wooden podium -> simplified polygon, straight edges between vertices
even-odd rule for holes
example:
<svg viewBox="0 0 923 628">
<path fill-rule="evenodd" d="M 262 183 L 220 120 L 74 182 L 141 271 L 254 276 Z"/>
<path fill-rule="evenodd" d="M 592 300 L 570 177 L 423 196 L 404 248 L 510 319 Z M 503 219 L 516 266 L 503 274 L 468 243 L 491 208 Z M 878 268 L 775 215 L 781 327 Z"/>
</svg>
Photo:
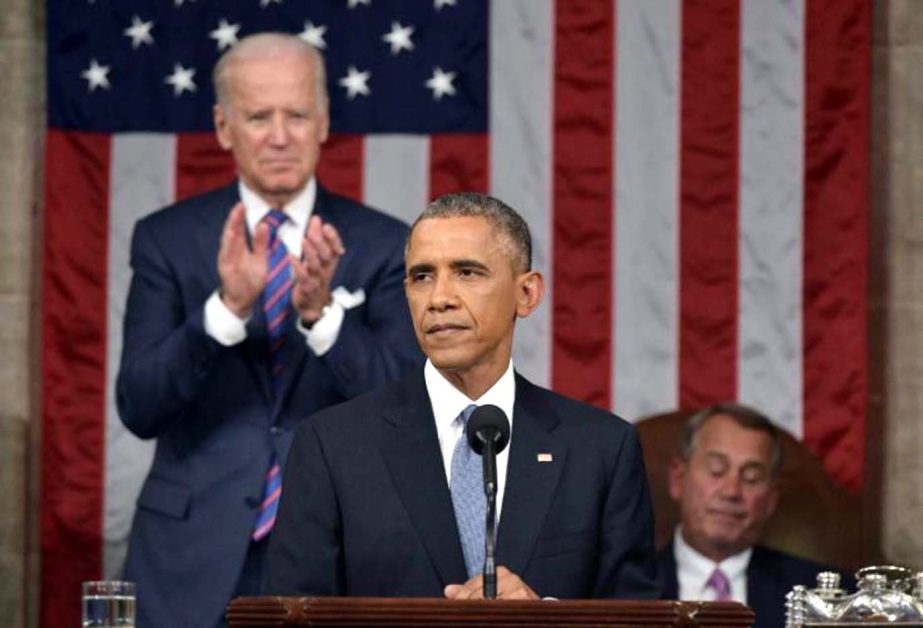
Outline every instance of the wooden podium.
<svg viewBox="0 0 923 628">
<path fill-rule="evenodd" d="M 624 601 L 578 600 L 507 601 L 503 600 L 459 601 L 431 598 L 267 597 L 235 598 L 228 607 L 227 617 L 229 628 L 261 628 L 282 626 L 348 627 L 352 628 L 390 626 L 438 627 L 455 626 L 464 627 L 483 626 L 577 627 L 694 626 L 721 626 L 745 628 L 751 626 L 755 616 L 747 606 L 734 602 Z"/>
</svg>

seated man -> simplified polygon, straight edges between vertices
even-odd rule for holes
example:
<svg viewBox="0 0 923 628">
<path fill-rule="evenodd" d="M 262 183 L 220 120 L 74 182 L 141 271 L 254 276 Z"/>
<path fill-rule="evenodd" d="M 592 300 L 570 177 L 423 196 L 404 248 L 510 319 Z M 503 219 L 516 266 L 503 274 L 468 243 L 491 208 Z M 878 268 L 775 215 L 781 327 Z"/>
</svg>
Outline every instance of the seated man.
<svg viewBox="0 0 923 628">
<path fill-rule="evenodd" d="M 529 315 L 539 304 L 544 291 L 543 277 L 531 268 L 531 241 L 527 225 L 515 211 L 496 199 L 474 193 L 442 196 L 426 209 L 411 229 L 406 254 L 405 289 L 418 342 L 428 358 L 425 367 L 400 382 L 315 414 L 296 434 L 285 475 L 285 490 L 269 552 L 269 591 L 277 594 L 482 598 L 485 500 L 478 456 L 472 456 L 463 430 L 470 405 L 493 404 L 503 409 L 512 422 L 512 442 L 498 457 L 497 595 L 501 598 L 658 597 L 650 499 L 638 437 L 634 427 L 613 415 L 535 386 L 514 371 L 511 352 L 515 320 Z"/>
<path fill-rule="evenodd" d="M 661 550 L 658 556 L 665 598 L 687 600 L 735 600 L 749 605 L 756 614 L 755 628 L 777 628 L 784 625 L 785 596 L 797 583 L 813 588 L 818 572 L 831 568 L 758 545 L 765 523 L 773 513 L 779 499 L 777 478 L 781 463 L 781 437 L 778 429 L 765 416 L 750 408 L 736 404 L 720 404 L 706 409 L 691 417 L 683 432 L 680 454 L 671 460 L 669 471 L 669 492 L 680 505 L 680 522 L 672 542 Z"/>
</svg>

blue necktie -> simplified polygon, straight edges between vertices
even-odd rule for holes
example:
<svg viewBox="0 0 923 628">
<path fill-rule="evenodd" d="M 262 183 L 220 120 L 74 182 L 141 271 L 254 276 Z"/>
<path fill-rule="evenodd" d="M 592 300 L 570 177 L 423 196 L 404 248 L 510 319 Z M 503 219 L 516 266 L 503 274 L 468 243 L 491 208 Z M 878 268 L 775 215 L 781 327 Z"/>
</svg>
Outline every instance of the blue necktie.
<svg viewBox="0 0 923 628">
<path fill-rule="evenodd" d="M 271 209 L 262 220 L 269 225 L 270 231 L 268 258 L 268 279 L 261 296 L 261 303 L 265 314 L 269 344 L 271 375 L 275 396 L 280 394 L 284 371 L 282 352 L 288 322 L 291 317 L 291 289 L 293 282 L 287 250 L 278 236 L 278 229 L 288 218 L 282 211 Z M 274 526 L 281 494 L 281 469 L 274 453 L 270 459 L 267 473 L 264 479 L 260 508 L 252 533 L 253 540 L 258 541 L 266 537 Z"/>
<path fill-rule="evenodd" d="M 291 314 L 291 291 L 293 280 L 287 249 L 278 237 L 278 229 L 287 220 L 287 216 L 281 211 L 273 209 L 269 211 L 263 219 L 270 227 L 270 233 L 268 255 L 268 276 L 266 285 L 261 295 L 261 302 L 265 317 L 269 342 L 271 371 L 271 375 L 274 391 L 278 396 L 283 378 L 284 367 L 281 350 L 284 343 Z"/>
<path fill-rule="evenodd" d="M 469 418 L 477 406 L 472 404 L 466 407 L 457 420 L 462 422 L 462 433 L 454 449 L 451 466 L 450 490 L 466 566 L 469 578 L 482 572 L 485 558 L 485 527 L 487 506 L 483 483 L 483 469 L 481 456 L 474 452 L 468 443 L 465 430 Z"/>
</svg>

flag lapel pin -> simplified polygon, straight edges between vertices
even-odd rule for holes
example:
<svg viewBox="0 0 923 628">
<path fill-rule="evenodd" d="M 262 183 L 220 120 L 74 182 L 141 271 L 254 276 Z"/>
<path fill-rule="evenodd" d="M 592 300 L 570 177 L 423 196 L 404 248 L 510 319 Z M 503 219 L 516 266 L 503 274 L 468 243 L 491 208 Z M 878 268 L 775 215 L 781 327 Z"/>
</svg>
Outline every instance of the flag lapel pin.
<svg viewBox="0 0 923 628">
<path fill-rule="evenodd" d="M 537 461 L 540 463 L 544 463 L 553 462 L 553 455 L 550 453 L 537 453 Z"/>
</svg>

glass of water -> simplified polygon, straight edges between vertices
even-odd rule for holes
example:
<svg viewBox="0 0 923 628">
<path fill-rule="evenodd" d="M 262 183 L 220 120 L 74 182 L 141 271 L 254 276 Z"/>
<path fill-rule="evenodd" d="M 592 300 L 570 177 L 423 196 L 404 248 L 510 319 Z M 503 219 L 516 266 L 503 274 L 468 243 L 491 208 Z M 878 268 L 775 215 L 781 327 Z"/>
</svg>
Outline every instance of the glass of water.
<svg viewBox="0 0 923 628">
<path fill-rule="evenodd" d="M 135 583 L 126 581 L 88 581 L 82 583 L 82 628 L 135 628 Z"/>
</svg>

